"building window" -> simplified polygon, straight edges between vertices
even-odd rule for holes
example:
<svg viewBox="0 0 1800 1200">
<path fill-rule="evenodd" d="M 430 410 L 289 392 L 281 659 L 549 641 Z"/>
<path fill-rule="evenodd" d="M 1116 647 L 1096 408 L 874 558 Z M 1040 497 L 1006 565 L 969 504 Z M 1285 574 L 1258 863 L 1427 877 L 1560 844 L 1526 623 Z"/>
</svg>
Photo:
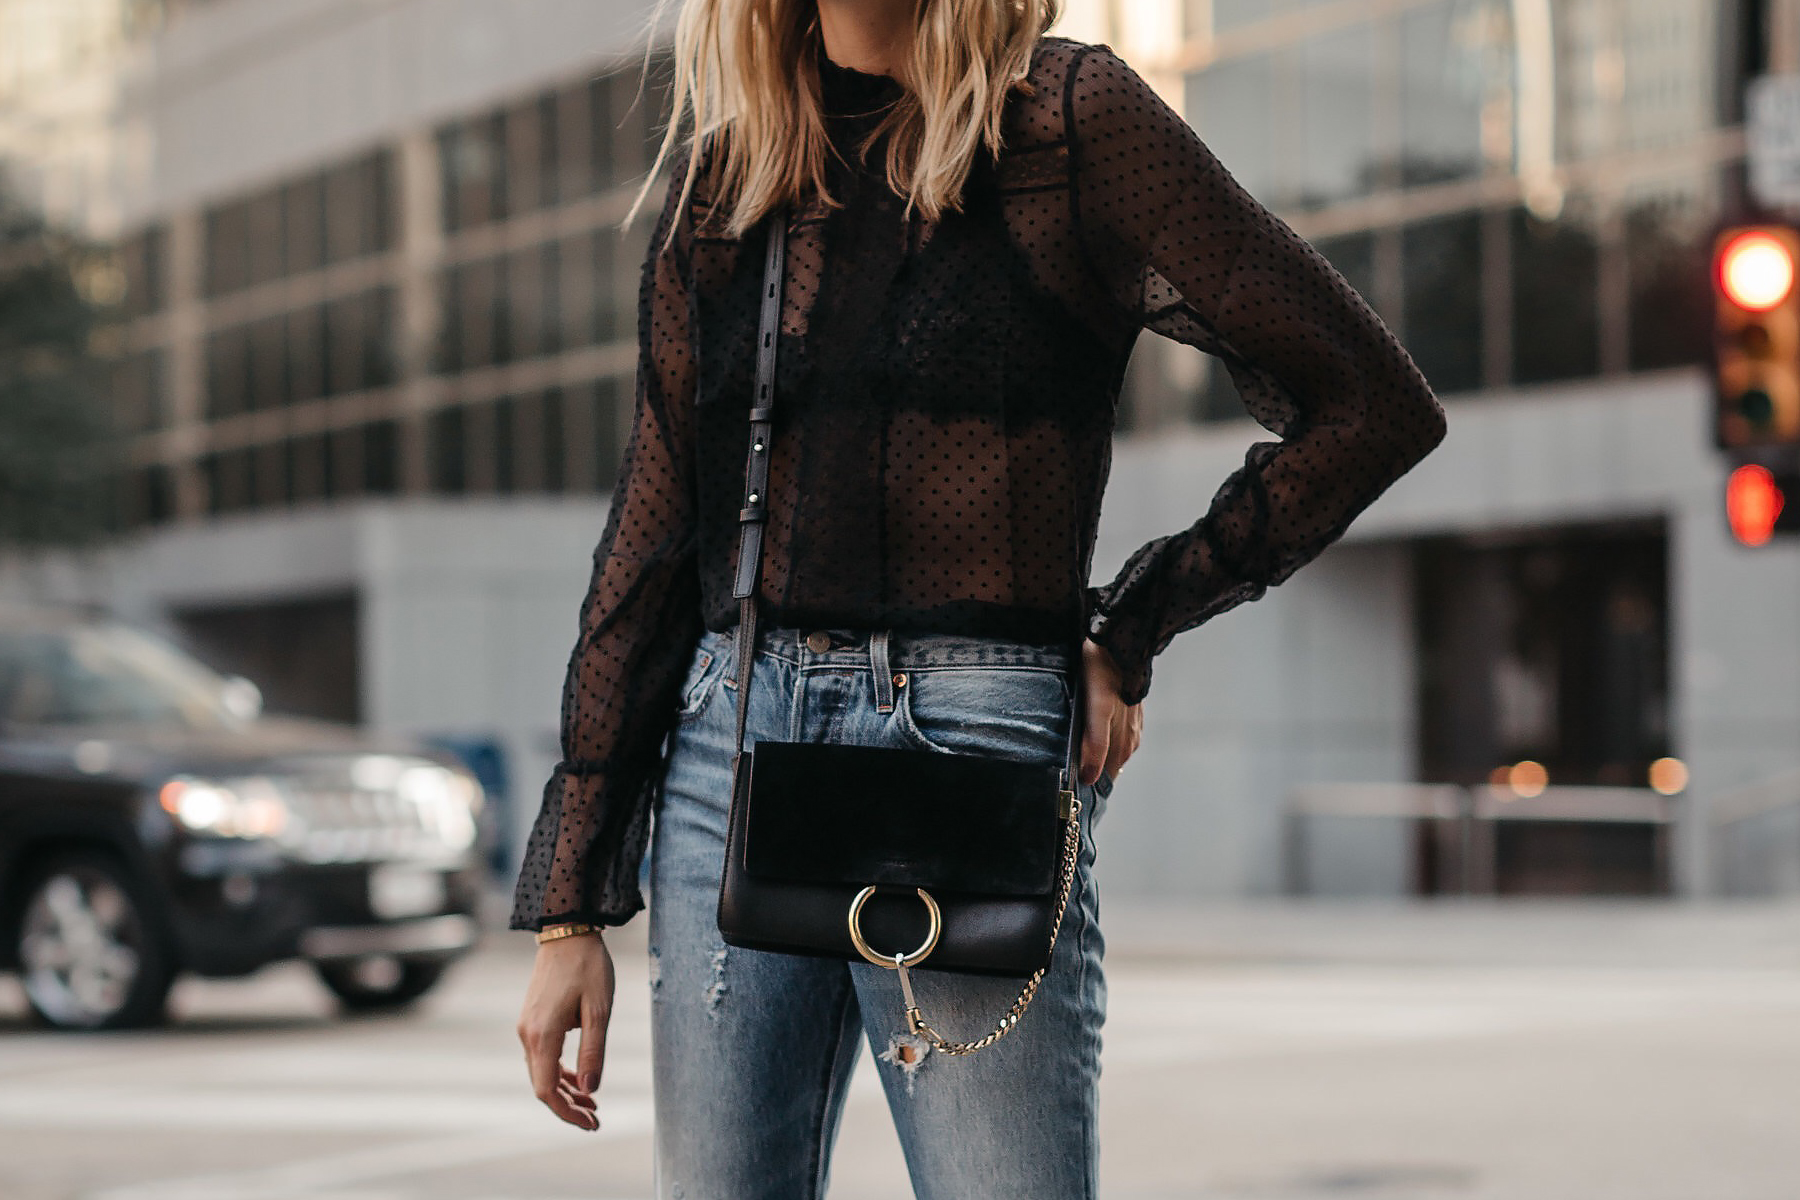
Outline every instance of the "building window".
<svg viewBox="0 0 1800 1200">
<path fill-rule="evenodd" d="M 168 467 L 161 464 L 152 464 L 141 468 L 126 470 L 119 475 L 114 485 L 115 523 L 120 529 L 131 529 L 163 522 L 171 518 L 174 512 L 172 479 Z"/>
<path fill-rule="evenodd" d="M 245 510 L 251 506 L 254 494 L 254 467 L 250 452 L 244 449 L 213 454 L 201 460 L 201 473 L 207 489 L 209 511 L 216 515 Z"/>
<path fill-rule="evenodd" d="M 168 419 L 164 387 L 165 355 L 160 348 L 123 356 L 113 363 L 111 371 L 112 406 L 117 427 L 121 432 L 132 433 L 144 432 L 164 427 Z"/>
<path fill-rule="evenodd" d="M 331 441 L 326 435 L 307 435 L 284 440 L 280 445 L 284 456 L 288 483 L 287 498 L 290 504 L 305 504 L 330 498 L 333 470 Z"/>
<path fill-rule="evenodd" d="M 593 409 L 594 466 L 595 470 L 594 490 L 610 494 L 617 485 L 625 441 L 625 423 L 629 414 L 620 401 L 624 391 L 618 378 L 609 377 L 596 381 L 591 390 Z"/>
<path fill-rule="evenodd" d="M 1547 767 L 1551 784 L 1646 786 L 1650 762 L 1669 753 L 1667 535 L 1658 523 L 1652 527 L 1566 528 L 1502 537 L 1432 540 L 1421 548 L 1417 577 L 1421 646 L 1422 779 L 1468 784 L 1485 783 L 1493 770 L 1527 758 Z"/>
<path fill-rule="evenodd" d="M 325 395 L 336 395 L 359 390 L 363 382 L 364 338 L 362 296 L 348 296 L 328 303 L 323 310 L 324 341 L 322 358 L 325 371 Z"/>
<path fill-rule="evenodd" d="M 555 270 L 545 271 L 544 254 L 538 249 L 527 249 L 507 256 L 506 275 L 508 328 L 510 337 L 509 356 L 521 360 L 535 358 L 546 352 L 554 338 L 546 336 L 546 318 L 554 315 L 546 291 L 546 282 L 554 283 Z"/>
<path fill-rule="evenodd" d="M 121 304 L 121 315 L 127 318 L 144 316 L 161 310 L 166 303 L 166 281 L 167 229 L 159 225 L 144 230 L 124 240 L 118 250 L 119 266 L 124 275 L 125 291 Z"/>
<path fill-rule="evenodd" d="M 207 388 L 206 413 L 211 419 L 232 415 L 246 410 L 249 391 L 249 339 L 247 327 L 239 326 L 214 332 L 207 340 Z"/>
<path fill-rule="evenodd" d="M 1404 295 L 1402 340 L 1429 382 L 1439 393 L 1475 390 L 1482 382 L 1482 263 L 1479 213 L 1463 212 L 1407 226 L 1401 232 Z"/>
<path fill-rule="evenodd" d="M 432 489 L 440 494 L 459 495 L 470 489 L 467 461 L 466 413 L 461 405 L 452 405 L 433 414 L 428 425 L 428 434 Z"/>
<path fill-rule="evenodd" d="M 492 490 L 501 495 L 511 494 L 519 490 L 518 445 L 515 425 L 518 407 L 516 400 L 510 396 L 502 396 L 488 405 L 491 433 L 486 442 L 491 460 Z"/>
<path fill-rule="evenodd" d="M 1507 49 L 1490 47 L 1487 14 L 1480 7 L 1449 0 L 1440 0 L 1407 11 L 1401 19 L 1401 67 L 1400 71 L 1401 159 L 1398 181 L 1405 186 L 1421 186 L 1474 177 L 1482 171 L 1482 107 L 1495 70 L 1506 65 L 1488 61 L 1496 55 L 1506 57 Z"/>
<path fill-rule="evenodd" d="M 205 289 L 208 296 L 216 296 L 240 289 L 248 284 L 250 277 L 248 258 L 249 226 L 248 206 L 242 202 L 213 209 L 205 216 L 206 244 Z"/>
<path fill-rule="evenodd" d="M 579 334 L 584 345 L 604 346 L 628 335 L 629 331 L 623 329 L 619 307 L 620 280 L 618 274 L 621 264 L 630 261 L 621 251 L 618 230 L 603 229 L 592 237 L 586 316 L 586 328 Z"/>
<path fill-rule="evenodd" d="M 1595 375 L 1599 369 L 1599 244 L 1592 221 L 1574 213 L 1572 204 L 1558 220 L 1540 221 L 1522 208 L 1513 209 L 1509 217 L 1512 283 L 1512 378 L 1517 383 L 1530 383 Z"/>
<path fill-rule="evenodd" d="M 1626 208 L 1624 242 L 1629 282 L 1629 367 L 1634 370 L 1647 370 L 1703 363 L 1708 360 L 1713 323 L 1711 282 L 1711 233 L 1720 212 L 1716 194 L 1702 180 L 1686 187 L 1673 187 L 1634 198 Z"/>
<path fill-rule="evenodd" d="M 1359 232 L 1332 238 L 1322 239 L 1312 244 L 1363 298 L 1373 306 L 1376 298 L 1375 243 L 1374 233 Z"/>
<path fill-rule="evenodd" d="M 280 190 L 258 194 L 245 203 L 245 220 L 247 241 L 245 285 L 253 286 L 279 280 L 284 274 L 284 240 L 282 201 Z"/>
<path fill-rule="evenodd" d="M 331 265 L 390 250 L 394 236 L 391 152 L 384 149 L 318 174 L 209 209 L 205 216 L 204 287 L 209 298 Z"/>
<path fill-rule="evenodd" d="M 322 177 L 315 175 L 290 183 L 282 192 L 287 264 L 290 274 L 319 269 L 326 261 L 325 232 L 327 224 L 324 181 Z"/>
<path fill-rule="evenodd" d="M 614 101 L 617 80 L 613 72 L 593 77 L 586 88 L 590 160 L 589 187 L 596 194 L 615 185 L 625 175 L 616 169 L 615 140 L 615 123 L 617 118 Z"/>
<path fill-rule="evenodd" d="M 1376 140 L 1375 97 L 1378 80 L 1374 30 L 1367 24 L 1336 31 L 1303 41 L 1298 49 L 1298 75 L 1301 97 L 1299 138 L 1290 151 L 1292 181 L 1288 203 L 1299 208 L 1314 208 L 1371 193 L 1381 185 L 1382 156 Z"/>
<path fill-rule="evenodd" d="M 278 316 L 256 321 L 245 327 L 249 350 L 249 377 L 246 402 L 249 409 L 264 409 L 282 406 L 288 399 L 287 345 L 284 319 Z"/>
<path fill-rule="evenodd" d="M 440 162 L 444 183 L 444 227 L 451 233 L 505 218 L 506 182 L 505 115 L 491 114 L 448 126 L 439 133 Z"/>
<path fill-rule="evenodd" d="M 542 465 L 542 489 L 549 494 L 565 490 L 568 476 L 567 465 L 568 443 L 566 438 L 564 393 L 562 388 L 552 388 L 543 393 L 539 400 L 537 417 L 539 429 L 538 439 Z"/>
<path fill-rule="evenodd" d="M 1248 191 L 1265 205 L 1279 206 L 1278 127 L 1276 122 L 1274 61 L 1268 54 L 1222 62 L 1189 79 L 1187 107 L 1206 145 L 1232 175 Z"/>
<path fill-rule="evenodd" d="M 514 216 L 533 212 L 556 202 L 557 125 L 555 104 L 545 102 L 554 98 L 537 97 L 511 108 L 504 116 L 505 177 L 507 190 L 506 212 Z"/>
<path fill-rule="evenodd" d="M 439 360 L 443 373 L 453 373 L 481 368 L 508 361 L 511 341 L 506 312 L 504 259 L 489 259 L 452 266 L 442 278 L 443 321 Z"/>
<path fill-rule="evenodd" d="M 276 508 L 292 502 L 291 488 L 294 472 L 288 445 L 284 441 L 259 445 L 248 452 L 252 475 L 251 507 Z"/>
<path fill-rule="evenodd" d="M 390 250 L 393 239 L 391 153 L 384 150 L 338 167 L 324 175 L 325 217 L 325 257 L 328 265 L 343 262 Z"/>
<path fill-rule="evenodd" d="M 370 423 L 362 427 L 362 446 L 361 450 L 362 488 L 367 493 L 381 495 L 396 494 L 399 489 L 399 428 L 396 421 L 384 420 Z"/>
</svg>

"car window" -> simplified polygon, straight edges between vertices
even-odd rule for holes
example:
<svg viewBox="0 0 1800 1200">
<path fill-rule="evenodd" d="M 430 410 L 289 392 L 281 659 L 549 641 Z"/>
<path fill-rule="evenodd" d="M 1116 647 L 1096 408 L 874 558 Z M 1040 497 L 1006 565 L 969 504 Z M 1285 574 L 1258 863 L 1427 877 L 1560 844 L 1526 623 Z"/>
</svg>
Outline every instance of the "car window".
<svg viewBox="0 0 1800 1200">
<path fill-rule="evenodd" d="M 217 727 L 230 720 L 221 698 L 222 680 L 201 664 L 152 637 L 120 625 L 93 625 L 46 630 L 0 630 L 0 719 L 27 725 L 90 725 L 124 723 L 169 724 L 195 728 Z"/>
</svg>

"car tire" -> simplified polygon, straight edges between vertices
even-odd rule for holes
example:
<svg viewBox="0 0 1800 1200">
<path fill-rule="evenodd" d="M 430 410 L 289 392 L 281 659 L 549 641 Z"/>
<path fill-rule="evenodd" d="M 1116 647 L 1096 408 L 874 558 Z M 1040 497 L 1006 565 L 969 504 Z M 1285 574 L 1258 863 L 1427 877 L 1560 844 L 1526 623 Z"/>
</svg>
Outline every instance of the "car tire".
<svg viewBox="0 0 1800 1200">
<path fill-rule="evenodd" d="M 47 1026 L 70 1030 L 96 1030 L 140 1027 L 160 1023 L 166 1015 L 166 1001 L 176 973 L 175 957 L 163 933 L 157 907 L 142 886 L 117 858 L 100 851 L 71 851 L 57 855 L 29 873 L 22 888 L 15 922 L 9 932 L 19 977 L 35 1020 Z"/>
<path fill-rule="evenodd" d="M 416 1001 L 439 983 L 450 961 L 441 959 L 387 959 L 376 957 L 369 959 L 320 961 L 312 964 L 321 981 L 346 1010 L 361 1012 L 393 1011 L 403 1008 Z"/>
</svg>

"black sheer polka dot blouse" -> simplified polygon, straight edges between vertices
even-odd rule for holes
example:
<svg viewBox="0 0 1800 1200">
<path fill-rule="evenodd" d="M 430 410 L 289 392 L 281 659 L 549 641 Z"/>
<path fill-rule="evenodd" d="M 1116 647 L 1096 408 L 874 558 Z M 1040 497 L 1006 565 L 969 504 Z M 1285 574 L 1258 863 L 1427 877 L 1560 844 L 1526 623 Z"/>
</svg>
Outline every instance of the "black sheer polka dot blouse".
<svg viewBox="0 0 1800 1200">
<path fill-rule="evenodd" d="M 1146 697 L 1153 659 L 1175 635 L 1262 594 L 1320 553 L 1360 512 L 1443 439 L 1446 415 L 1413 362 L 1376 315 L 1325 260 L 1237 184 L 1187 123 L 1107 46 L 1045 36 L 1034 52 L 1030 91 L 1010 95 L 1000 158 L 979 155 L 960 210 L 928 223 L 888 187 L 879 145 L 861 159 L 853 151 L 903 85 L 819 58 L 821 93 L 834 146 L 845 151 L 831 181 L 842 207 L 797 204 L 790 215 L 761 605 L 769 626 L 895 628 L 1069 644 L 1083 632 L 1108 649 L 1123 671 L 1126 702 Z M 738 617 L 732 590 L 764 235 L 730 239 L 700 179 L 687 206 L 676 206 L 685 168 L 675 170 L 640 282 L 635 419 L 594 566 L 562 697 L 561 752 L 525 853 L 510 925 L 530 929 L 558 920 L 619 924 L 643 906 L 636 881 L 680 686 L 701 629 L 728 630 Z M 1110 460 L 1116 401 L 1134 340 L 1146 328 L 1219 357 L 1253 418 L 1280 439 L 1255 443 L 1194 525 L 1138 547 L 1111 582 L 1089 587 L 1091 557 Z"/>
</svg>

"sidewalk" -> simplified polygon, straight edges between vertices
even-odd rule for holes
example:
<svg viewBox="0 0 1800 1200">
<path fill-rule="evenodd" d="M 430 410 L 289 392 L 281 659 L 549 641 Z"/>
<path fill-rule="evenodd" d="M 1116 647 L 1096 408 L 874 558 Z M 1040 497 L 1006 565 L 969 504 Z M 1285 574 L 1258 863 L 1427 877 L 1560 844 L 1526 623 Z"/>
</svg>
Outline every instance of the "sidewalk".
<svg viewBox="0 0 1800 1200">
<path fill-rule="evenodd" d="M 1393 902 L 1339 900 L 1274 900 L 1198 905 L 1103 899 L 1103 922 L 1111 958 L 1177 959 L 1197 963 L 1420 965 L 1427 966 L 1614 967 L 1684 969 L 1800 969 L 1800 902 L 1570 899 L 1448 899 Z"/>
<path fill-rule="evenodd" d="M 1102 897 L 1102 922 L 1109 960 L 1215 965 L 1361 964 L 1375 966 L 1484 966 L 1698 969 L 1800 969 L 1800 900 L 1540 899 L 1489 898 L 1386 901 L 1269 898 L 1264 900 L 1201 902 Z M 489 890 L 482 915 L 485 928 L 504 938 L 511 893 L 498 883 Z M 616 935 L 630 942 L 643 938 L 642 916 Z"/>
</svg>

